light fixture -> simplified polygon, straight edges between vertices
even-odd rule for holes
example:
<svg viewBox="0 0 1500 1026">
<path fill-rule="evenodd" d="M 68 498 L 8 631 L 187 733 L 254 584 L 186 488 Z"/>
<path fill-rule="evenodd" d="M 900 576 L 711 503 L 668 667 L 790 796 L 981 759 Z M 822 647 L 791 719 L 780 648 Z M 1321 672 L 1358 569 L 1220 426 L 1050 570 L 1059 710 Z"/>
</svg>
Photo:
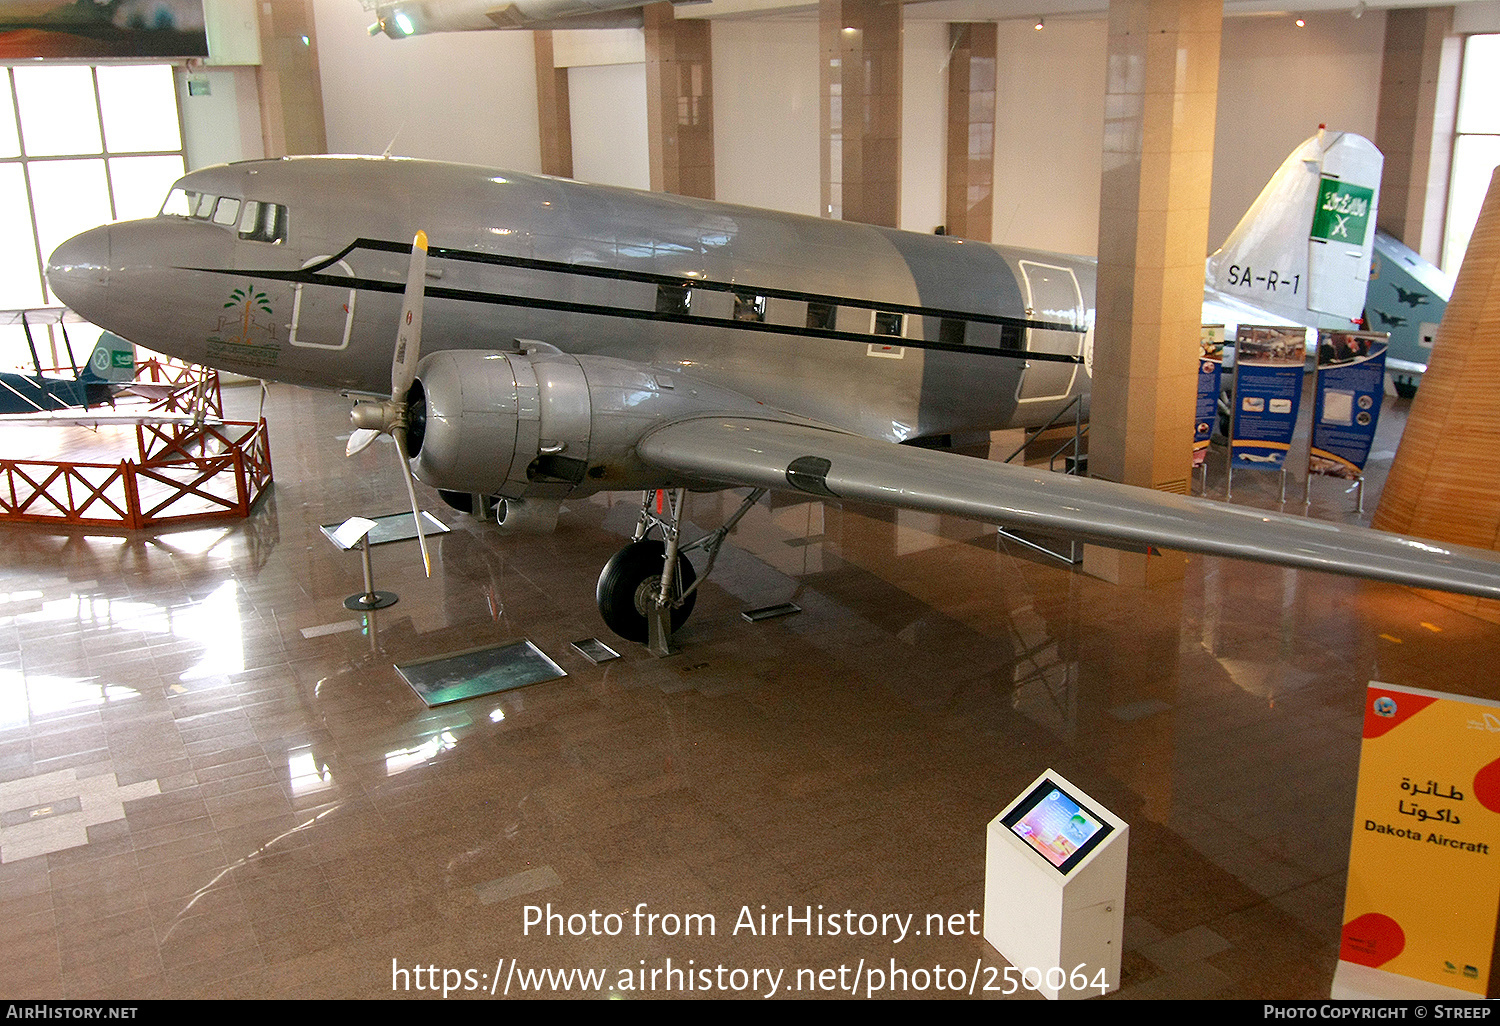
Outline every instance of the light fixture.
<svg viewBox="0 0 1500 1026">
<path fill-rule="evenodd" d="M 1354 7 L 1351 12 L 1352 17 L 1357 20 L 1363 16 L 1367 9 L 1367 5 L 1365 0 L 1360 0 Z"/>
<path fill-rule="evenodd" d="M 1044 27 L 1044 22 L 1042 17 L 1038 17 L 1034 26 L 1035 31 L 1042 31 Z"/>
<path fill-rule="evenodd" d="M 1306 23 L 1304 19 L 1299 16 L 1295 21 L 1296 27 L 1301 28 L 1305 27 Z"/>
</svg>

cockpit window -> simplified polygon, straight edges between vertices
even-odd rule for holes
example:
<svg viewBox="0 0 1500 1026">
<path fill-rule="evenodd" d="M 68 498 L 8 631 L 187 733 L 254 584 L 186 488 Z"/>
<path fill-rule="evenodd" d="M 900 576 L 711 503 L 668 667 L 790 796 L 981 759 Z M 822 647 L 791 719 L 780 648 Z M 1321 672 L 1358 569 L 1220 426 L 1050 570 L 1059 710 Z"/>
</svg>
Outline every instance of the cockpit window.
<svg viewBox="0 0 1500 1026">
<path fill-rule="evenodd" d="M 162 216 L 173 216 L 186 217 L 190 216 L 196 204 L 197 194 L 189 194 L 181 188 L 173 188 L 170 192 L 160 211 Z"/>
<path fill-rule="evenodd" d="M 287 238 L 287 208 L 283 205 L 258 201 L 248 201 L 244 205 L 239 224 L 239 238 L 248 240 L 267 242 L 275 244 L 284 243 Z"/>
<path fill-rule="evenodd" d="M 241 239 L 279 244 L 286 242 L 288 235 L 287 206 L 255 200 L 245 201 L 233 196 L 223 196 L 174 187 L 170 191 L 160 211 L 160 216 L 180 217 L 208 221 L 216 225 L 236 230 Z"/>
<path fill-rule="evenodd" d="M 216 204 L 212 218 L 213 223 L 223 226 L 231 226 L 235 224 L 239 216 L 241 204 L 239 199 L 232 197 L 221 197 Z"/>
</svg>

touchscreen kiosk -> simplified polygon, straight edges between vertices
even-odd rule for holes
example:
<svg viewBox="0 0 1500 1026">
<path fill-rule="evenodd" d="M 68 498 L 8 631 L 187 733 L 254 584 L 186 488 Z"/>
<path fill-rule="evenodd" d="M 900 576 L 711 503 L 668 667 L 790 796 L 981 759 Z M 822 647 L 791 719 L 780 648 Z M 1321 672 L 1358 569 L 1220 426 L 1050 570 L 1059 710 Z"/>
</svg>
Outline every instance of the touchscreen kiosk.
<svg viewBox="0 0 1500 1026">
<path fill-rule="evenodd" d="M 1114 828 L 1080 798 L 1046 776 L 1002 818 L 1002 822 L 1030 846 L 1048 863 L 1064 875 L 1073 871 L 1089 853 L 1107 838 Z"/>
<path fill-rule="evenodd" d="M 1048 769 L 989 823 L 986 865 L 984 936 L 1013 967 L 1016 980 L 1023 986 L 1053 999 L 1096 997 L 1118 988 L 1123 930 L 1128 825 L 1054 770 Z"/>
</svg>

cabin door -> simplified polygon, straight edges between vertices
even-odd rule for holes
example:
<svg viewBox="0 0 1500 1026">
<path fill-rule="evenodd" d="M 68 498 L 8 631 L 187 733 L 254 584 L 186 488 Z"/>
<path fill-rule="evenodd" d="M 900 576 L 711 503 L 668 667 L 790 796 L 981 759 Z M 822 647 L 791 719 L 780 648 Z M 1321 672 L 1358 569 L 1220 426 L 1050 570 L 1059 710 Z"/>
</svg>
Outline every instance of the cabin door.
<svg viewBox="0 0 1500 1026">
<path fill-rule="evenodd" d="M 289 339 L 291 345 L 309 348 L 341 350 L 348 347 L 355 315 L 357 292 L 352 283 L 348 287 L 338 284 L 297 283 L 294 287 Z M 304 261 L 304 267 L 319 267 L 319 274 L 332 278 L 353 278 L 353 271 L 346 260 L 329 263 L 331 256 L 319 255 Z"/>
<path fill-rule="evenodd" d="M 1019 262 L 1025 291 L 1026 312 L 1028 319 L 1083 325 L 1084 311 L 1081 294 L 1076 277 L 1070 268 L 1023 260 Z M 1017 398 L 1020 403 L 1060 400 L 1069 396 L 1079 365 L 1046 361 L 1028 361 L 1018 389 Z M 1028 328 L 1027 348 L 1029 352 L 1057 353 L 1076 356 L 1082 354 L 1084 332 Z"/>
</svg>

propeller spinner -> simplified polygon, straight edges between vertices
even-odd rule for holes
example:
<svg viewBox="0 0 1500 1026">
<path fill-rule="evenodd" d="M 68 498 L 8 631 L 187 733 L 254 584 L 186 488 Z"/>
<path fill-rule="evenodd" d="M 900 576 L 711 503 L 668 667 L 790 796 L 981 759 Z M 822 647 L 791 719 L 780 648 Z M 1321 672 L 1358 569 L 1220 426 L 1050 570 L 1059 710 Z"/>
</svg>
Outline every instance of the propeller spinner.
<svg viewBox="0 0 1500 1026">
<path fill-rule="evenodd" d="M 431 577 L 430 557 L 422 529 L 421 515 L 408 458 L 407 443 L 408 420 L 407 396 L 415 380 L 415 368 L 420 355 L 420 342 L 428 242 L 425 232 L 419 230 L 414 238 L 397 338 L 393 357 L 390 398 L 383 402 L 360 401 L 351 412 L 351 422 L 355 428 L 346 447 L 346 455 L 351 456 L 363 450 L 381 434 L 389 434 L 395 443 L 402 474 L 411 503 L 426 574 Z"/>
</svg>

